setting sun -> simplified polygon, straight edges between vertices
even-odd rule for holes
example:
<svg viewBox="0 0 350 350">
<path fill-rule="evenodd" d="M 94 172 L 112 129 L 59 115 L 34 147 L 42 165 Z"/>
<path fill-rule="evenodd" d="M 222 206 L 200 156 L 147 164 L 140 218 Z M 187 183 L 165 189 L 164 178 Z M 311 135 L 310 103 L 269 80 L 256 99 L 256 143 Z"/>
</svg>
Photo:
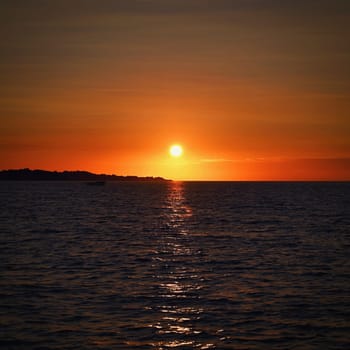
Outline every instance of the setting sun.
<svg viewBox="0 0 350 350">
<path fill-rule="evenodd" d="M 180 157 L 182 155 L 183 151 L 182 147 L 183 146 L 175 144 L 177 145 L 172 145 L 169 150 L 170 155 L 173 157 Z"/>
</svg>

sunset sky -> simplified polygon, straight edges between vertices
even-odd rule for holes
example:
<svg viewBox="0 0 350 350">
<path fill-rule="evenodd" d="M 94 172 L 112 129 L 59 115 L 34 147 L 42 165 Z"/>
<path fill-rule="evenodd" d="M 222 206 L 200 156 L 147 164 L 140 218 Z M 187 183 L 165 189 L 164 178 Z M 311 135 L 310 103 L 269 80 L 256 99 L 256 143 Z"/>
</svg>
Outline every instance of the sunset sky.
<svg viewBox="0 0 350 350">
<path fill-rule="evenodd" d="M 1 0 L 0 5 L 0 169 L 23 168 L 54 170 L 80 170 L 121 175 L 158 176 L 175 179 L 204 180 L 350 180 L 350 0 L 75 0 Z M 172 144 L 182 144 L 184 154 L 176 159 L 167 152 Z"/>
</svg>

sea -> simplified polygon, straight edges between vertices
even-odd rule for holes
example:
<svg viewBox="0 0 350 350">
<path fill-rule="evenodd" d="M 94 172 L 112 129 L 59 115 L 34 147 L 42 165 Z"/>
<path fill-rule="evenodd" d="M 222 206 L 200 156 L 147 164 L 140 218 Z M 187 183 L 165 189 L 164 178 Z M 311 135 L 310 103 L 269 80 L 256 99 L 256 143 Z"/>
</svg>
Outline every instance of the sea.
<svg viewBox="0 0 350 350">
<path fill-rule="evenodd" d="M 84 182 L 2 181 L 0 187 L 0 349 L 7 349 L 224 349 L 350 349 L 350 182 L 108 182 L 103 186 L 87 186 Z"/>
</svg>

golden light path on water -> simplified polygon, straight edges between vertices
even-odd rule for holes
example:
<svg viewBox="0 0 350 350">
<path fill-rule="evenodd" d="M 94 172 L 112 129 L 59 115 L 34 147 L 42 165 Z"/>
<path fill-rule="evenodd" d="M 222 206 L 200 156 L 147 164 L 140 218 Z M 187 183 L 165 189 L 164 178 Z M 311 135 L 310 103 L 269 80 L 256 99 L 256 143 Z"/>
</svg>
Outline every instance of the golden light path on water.
<svg viewBox="0 0 350 350">
<path fill-rule="evenodd" d="M 204 311 L 203 307 L 200 307 L 199 292 L 203 287 L 203 282 L 192 262 L 199 253 L 191 248 L 188 230 L 186 226 L 186 220 L 192 216 L 192 209 L 186 204 L 186 199 L 184 193 L 184 184 L 181 182 L 173 182 L 169 184 L 168 195 L 165 202 L 166 218 L 166 230 L 160 242 L 158 249 L 157 263 L 162 263 L 162 273 L 156 276 L 159 281 L 159 295 L 164 302 L 159 308 L 161 315 L 159 321 L 155 324 L 151 325 L 162 340 L 152 345 L 158 349 L 177 348 L 187 348 L 208 349 L 213 347 L 213 344 L 204 344 L 196 339 L 203 331 L 195 327 L 196 321 L 200 320 Z"/>
</svg>

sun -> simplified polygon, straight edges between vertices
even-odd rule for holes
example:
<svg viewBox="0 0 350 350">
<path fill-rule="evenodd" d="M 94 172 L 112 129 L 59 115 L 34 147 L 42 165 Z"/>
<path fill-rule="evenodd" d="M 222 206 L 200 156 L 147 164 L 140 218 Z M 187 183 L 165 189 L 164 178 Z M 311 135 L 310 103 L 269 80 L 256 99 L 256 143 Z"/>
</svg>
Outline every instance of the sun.
<svg viewBox="0 0 350 350">
<path fill-rule="evenodd" d="M 182 155 L 183 151 L 183 149 L 181 145 L 175 144 L 173 145 L 169 148 L 169 152 L 172 157 L 180 157 Z"/>
</svg>

